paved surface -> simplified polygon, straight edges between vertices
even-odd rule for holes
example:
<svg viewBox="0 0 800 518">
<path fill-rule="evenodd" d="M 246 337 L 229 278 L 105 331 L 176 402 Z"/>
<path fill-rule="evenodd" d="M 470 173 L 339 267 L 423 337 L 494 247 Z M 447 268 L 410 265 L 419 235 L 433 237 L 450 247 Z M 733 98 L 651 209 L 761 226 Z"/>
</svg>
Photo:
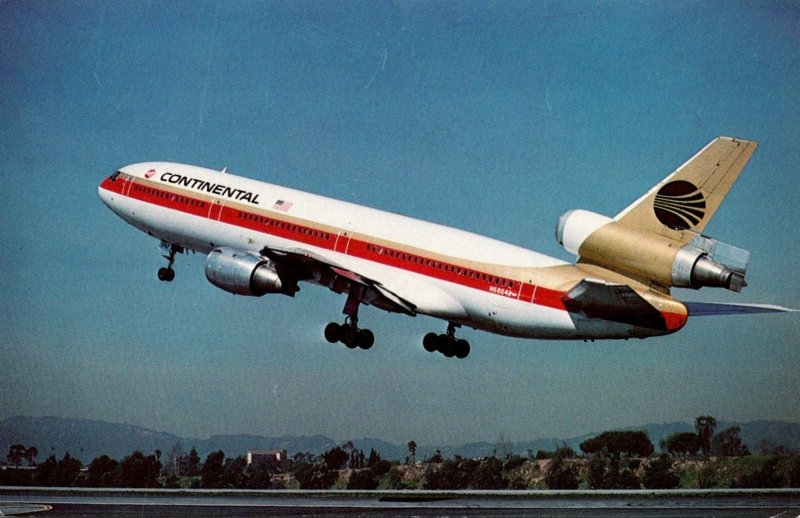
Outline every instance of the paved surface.
<svg viewBox="0 0 800 518">
<path fill-rule="evenodd" d="M 295 491 L 262 492 L 238 491 L 162 491 L 39 489 L 0 488 L 0 511 L 27 506 L 52 506 L 52 509 L 36 516 L 65 518 L 106 516 L 135 517 L 245 517 L 266 516 L 289 517 L 312 516 L 349 517 L 461 517 L 518 517 L 527 516 L 550 517 L 715 517 L 796 518 L 800 516 L 800 490 L 668 492 L 640 491 L 612 492 L 491 492 L 469 491 L 444 492 L 414 491 L 397 492 Z"/>
</svg>

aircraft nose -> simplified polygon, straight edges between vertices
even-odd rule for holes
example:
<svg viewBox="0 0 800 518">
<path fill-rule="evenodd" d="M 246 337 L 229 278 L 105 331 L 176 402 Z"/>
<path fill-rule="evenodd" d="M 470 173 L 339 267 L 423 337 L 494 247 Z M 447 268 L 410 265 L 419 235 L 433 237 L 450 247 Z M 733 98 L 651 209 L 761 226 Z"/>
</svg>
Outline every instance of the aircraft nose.
<svg viewBox="0 0 800 518">
<path fill-rule="evenodd" d="M 115 195 L 119 190 L 120 187 L 117 178 L 120 173 L 116 172 L 103 180 L 98 187 L 98 195 L 104 204 L 113 210 L 113 203 Z"/>
</svg>

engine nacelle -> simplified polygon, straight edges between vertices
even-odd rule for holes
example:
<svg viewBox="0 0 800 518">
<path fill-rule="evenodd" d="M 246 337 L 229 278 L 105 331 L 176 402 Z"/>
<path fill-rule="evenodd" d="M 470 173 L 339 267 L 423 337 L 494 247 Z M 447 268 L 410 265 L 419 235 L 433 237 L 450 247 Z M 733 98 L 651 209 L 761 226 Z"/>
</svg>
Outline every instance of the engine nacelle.
<svg viewBox="0 0 800 518">
<path fill-rule="evenodd" d="M 668 287 L 672 286 L 698 289 L 704 286 L 721 287 L 738 292 L 747 284 L 744 279 L 749 252 L 698 234 L 687 244 L 650 232 L 638 230 L 615 221 L 608 217 L 583 210 L 573 210 L 562 215 L 559 219 L 556 231 L 557 241 L 570 253 L 580 256 L 582 261 Z"/>
<path fill-rule="evenodd" d="M 218 248 L 211 251 L 207 256 L 205 271 L 207 279 L 216 286 L 224 290 L 238 295 L 259 296 L 269 293 L 282 293 L 283 284 L 273 264 L 268 260 L 253 254 L 230 248 Z"/>
</svg>

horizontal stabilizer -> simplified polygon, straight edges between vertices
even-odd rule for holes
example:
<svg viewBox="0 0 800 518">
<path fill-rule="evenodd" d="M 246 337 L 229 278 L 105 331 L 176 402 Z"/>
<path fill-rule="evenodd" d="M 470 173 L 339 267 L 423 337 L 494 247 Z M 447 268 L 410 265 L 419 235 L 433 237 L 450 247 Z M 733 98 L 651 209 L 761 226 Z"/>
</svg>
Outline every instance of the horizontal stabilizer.
<svg viewBox="0 0 800 518">
<path fill-rule="evenodd" d="M 774 305 L 758 304 L 739 304 L 717 303 L 693 302 L 683 302 L 687 309 L 689 317 L 702 316 L 725 315 L 750 314 L 784 312 L 796 312 L 799 310 Z"/>
<path fill-rule="evenodd" d="M 604 283 L 606 282 L 584 279 L 565 294 L 562 298 L 565 307 L 569 312 L 582 315 L 591 319 L 596 318 L 654 329 L 666 330 L 666 323 L 662 314 L 653 306 L 627 285 Z"/>
</svg>

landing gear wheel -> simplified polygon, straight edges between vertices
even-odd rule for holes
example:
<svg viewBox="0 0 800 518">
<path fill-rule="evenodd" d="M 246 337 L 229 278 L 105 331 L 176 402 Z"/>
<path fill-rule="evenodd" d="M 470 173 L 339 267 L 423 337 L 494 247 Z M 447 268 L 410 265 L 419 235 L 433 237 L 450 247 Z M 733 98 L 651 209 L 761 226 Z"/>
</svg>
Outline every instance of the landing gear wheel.
<svg viewBox="0 0 800 518">
<path fill-rule="evenodd" d="M 427 333 L 423 339 L 423 345 L 424 349 L 428 352 L 432 352 L 436 351 L 438 347 L 437 348 L 439 338 L 437 334 L 433 333 Z"/>
<path fill-rule="evenodd" d="M 368 350 L 373 346 L 374 342 L 374 335 L 371 330 L 367 329 L 363 329 L 358 332 L 356 342 L 358 347 L 364 350 Z"/>
<path fill-rule="evenodd" d="M 359 348 L 365 350 L 370 349 L 374 344 L 375 339 L 372 331 L 368 329 L 360 329 L 352 319 L 341 325 L 334 322 L 329 323 L 324 330 L 324 335 L 326 340 L 331 343 L 335 343 L 340 342 L 350 349 Z"/>
<path fill-rule="evenodd" d="M 460 359 L 464 359 L 469 355 L 470 351 L 470 345 L 467 341 L 462 339 L 458 339 L 455 343 L 454 352 L 455 356 Z"/>
<path fill-rule="evenodd" d="M 347 347 L 351 349 L 355 348 L 357 345 L 358 329 L 351 325 L 345 325 L 342 329 L 341 336 L 341 340 L 343 344 Z"/>
<path fill-rule="evenodd" d="M 451 322 L 448 326 L 447 332 L 443 334 L 429 333 L 424 336 L 423 341 L 423 346 L 427 352 L 432 352 L 437 351 L 449 358 L 456 357 L 460 359 L 466 358 L 470 352 L 470 344 L 465 340 L 456 338 L 455 334 L 455 330 L 458 325 Z"/>
<path fill-rule="evenodd" d="M 447 336 L 441 335 L 440 338 L 439 350 L 445 357 L 450 358 L 454 357 L 455 353 L 455 346 L 454 341 L 450 340 Z"/>
<path fill-rule="evenodd" d="M 169 254 L 162 256 L 169 261 L 167 267 L 163 267 L 158 270 L 158 277 L 160 281 L 171 282 L 175 277 L 175 273 L 172 267 L 175 261 L 175 257 L 176 253 L 183 252 L 184 250 L 181 246 L 173 244 L 169 246 Z M 168 246 L 165 241 L 161 246 Z"/>
<path fill-rule="evenodd" d="M 341 326 L 335 322 L 331 322 L 325 327 L 324 334 L 326 340 L 330 343 L 336 343 L 340 341 L 342 333 L 341 332 Z"/>
</svg>

